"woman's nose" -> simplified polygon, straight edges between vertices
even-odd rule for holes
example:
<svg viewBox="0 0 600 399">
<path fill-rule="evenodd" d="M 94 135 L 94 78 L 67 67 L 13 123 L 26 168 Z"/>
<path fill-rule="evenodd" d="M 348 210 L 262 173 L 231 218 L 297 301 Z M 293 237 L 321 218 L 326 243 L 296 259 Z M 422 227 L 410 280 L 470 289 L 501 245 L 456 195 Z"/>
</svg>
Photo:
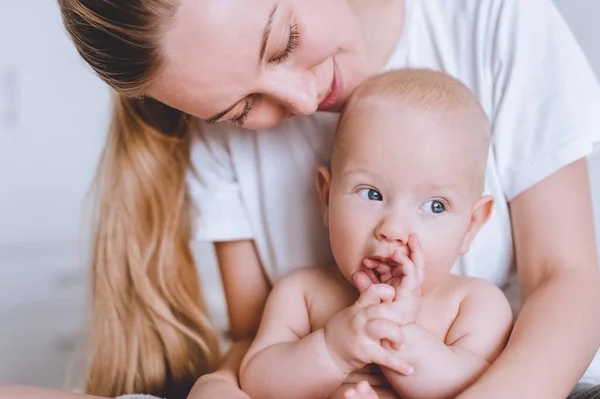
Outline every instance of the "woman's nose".
<svg viewBox="0 0 600 399">
<path fill-rule="evenodd" d="M 310 115 L 317 111 L 318 105 L 318 91 L 315 78 L 313 74 L 308 72 L 297 72 L 285 75 L 278 79 L 275 79 L 269 83 L 268 91 L 267 95 L 277 102 L 289 112 L 296 115 Z"/>
</svg>

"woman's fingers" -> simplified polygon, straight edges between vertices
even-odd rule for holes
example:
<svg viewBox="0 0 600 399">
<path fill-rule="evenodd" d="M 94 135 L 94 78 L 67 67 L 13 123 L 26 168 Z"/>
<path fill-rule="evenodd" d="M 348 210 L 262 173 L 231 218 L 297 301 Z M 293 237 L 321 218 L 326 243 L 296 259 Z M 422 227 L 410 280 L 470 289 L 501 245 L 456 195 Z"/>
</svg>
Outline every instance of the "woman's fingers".
<svg viewBox="0 0 600 399">
<path fill-rule="evenodd" d="M 386 348 L 396 350 L 400 349 L 404 341 L 404 337 L 402 333 L 401 328 L 398 324 L 390 320 L 380 319 L 376 319 L 374 320 L 369 320 L 365 326 L 365 331 L 369 337 L 377 342 L 385 341 L 391 343 L 391 348 Z"/>
</svg>

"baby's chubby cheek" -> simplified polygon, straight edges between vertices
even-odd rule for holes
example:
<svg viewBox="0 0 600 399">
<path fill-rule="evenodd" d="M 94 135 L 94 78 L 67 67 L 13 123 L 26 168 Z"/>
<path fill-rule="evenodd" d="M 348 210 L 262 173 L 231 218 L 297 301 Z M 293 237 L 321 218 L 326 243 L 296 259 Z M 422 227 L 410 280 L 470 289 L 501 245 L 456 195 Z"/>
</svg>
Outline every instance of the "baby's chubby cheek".
<svg viewBox="0 0 600 399">
<path fill-rule="evenodd" d="M 331 249 L 337 264 L 340 269 L 346 277 L 350 277 L 357 271 L 362 268 L 362 250 L 364 246 L 364 239 L 361 239 L 351 227 L 344 224 L 340 224 L 330 223 L 330 237 Z"/>
</svg>

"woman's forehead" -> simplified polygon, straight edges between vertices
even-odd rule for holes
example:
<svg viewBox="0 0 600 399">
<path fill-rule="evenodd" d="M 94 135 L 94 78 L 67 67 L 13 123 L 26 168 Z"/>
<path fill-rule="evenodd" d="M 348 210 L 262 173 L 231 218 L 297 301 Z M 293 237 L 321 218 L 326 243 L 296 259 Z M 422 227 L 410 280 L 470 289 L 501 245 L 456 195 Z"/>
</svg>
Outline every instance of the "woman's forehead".
<svg viewBox="0 0 600 399">
<path fill-rule="evenodd" d="M 264 31 L 276 3 L 274 0 L 252 0 L 252 7 L 248 7 L 244 0 L 182 0 L 181 5 L 163 39 L 163 44 L 166 61 L 163 69 L 149 89 L 150 95 L 170 105 L 204 119 L 228 107 L 245 95 L 245 86 L 256 79 L 260 64 L 260 55 Z"/>
</svg>

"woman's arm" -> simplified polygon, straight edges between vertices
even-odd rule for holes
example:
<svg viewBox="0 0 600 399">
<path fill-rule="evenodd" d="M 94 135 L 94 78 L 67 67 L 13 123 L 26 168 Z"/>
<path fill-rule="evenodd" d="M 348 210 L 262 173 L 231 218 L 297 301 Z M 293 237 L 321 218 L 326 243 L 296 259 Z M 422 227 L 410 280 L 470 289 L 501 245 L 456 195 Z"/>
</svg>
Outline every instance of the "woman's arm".
<svg viewBox="0 0 600 399">
<path fill-rule="evenodd" d="M 253 241 L 249 240 L 225 242 L 215 243 L 215 249 L 228 309 L 230 333 L 233 344 L 219 369 L 218 373 L 229 378 L 237 385 L 240 364 L 256 333 L 260 322 L 263 310 L 270 288 L 261 264 Z"/>
<path fill-rule="evenodd" d="M 595 246 L 592 207 L 586 159 L 581 159 L 555 173 L 515 198 L 510 205 L 518 271 L 525 302 L 506 349 L 479 381 L 461 395 L 459 399 L 476 398 L 565 398 L 589 365 L 600 344 L 600 276 Z"/>
<path fill-rule="evenodd" d="M 252 342 L 258 328 L 270 286 L 263 271 L 256 249 L 252 240 L 235 241 L 215 243 L 215 249 L 218 262 L 229 315 L 230 335 L 233 342 L 228 352 L 224 357 L 217 371 L 200 378 L 194 386 L 188 398 L 193 399 L 206 399 L 213 398 L 218 399 L 225 397 L 232 399 L 249 399 L 239 388 L 239 370 L 241 362 Z"/>
<path fill-rule="evenodd" d="M 264 306 L 271 287 L 265 275 L 253 240 L 242 240 L 244 241 L 220 242 L 215 244 L 215 248 L 228 310 L 231 337 L 233 341 L 246 339 L 254 337 L 259 326 Z"/>
</svg>

